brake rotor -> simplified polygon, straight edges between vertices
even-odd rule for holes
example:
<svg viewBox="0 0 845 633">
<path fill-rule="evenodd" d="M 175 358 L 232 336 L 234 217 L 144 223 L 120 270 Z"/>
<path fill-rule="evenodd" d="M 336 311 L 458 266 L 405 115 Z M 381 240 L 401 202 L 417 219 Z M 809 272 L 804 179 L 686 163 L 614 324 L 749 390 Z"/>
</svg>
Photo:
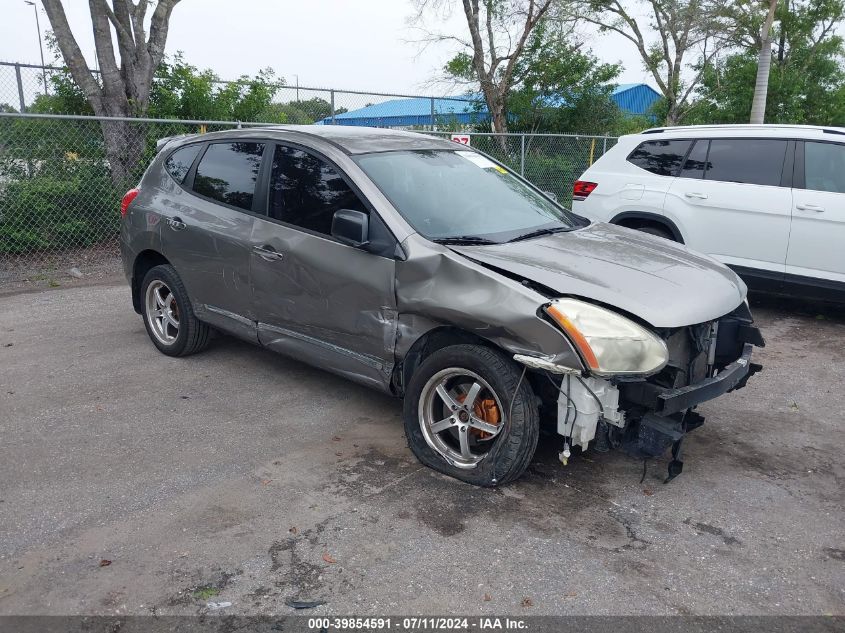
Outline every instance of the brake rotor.
<svg viewBox="0 0 845 633">
<path fill-rule="evenodd" d="M 496 403 L 495 399 L 491 398 L 476 398 L 473 408 L 473 415 L 487 423 L 496 426 L 499 424 L 501 417 L 498 405 Z M 469 433 L 477 437 L 482 440 L 493 437 L 493 434 L 470 427 Z M 463 394 L 455 398 L 462 403 L 465 399 L 467 394 Z"/>
</svg>

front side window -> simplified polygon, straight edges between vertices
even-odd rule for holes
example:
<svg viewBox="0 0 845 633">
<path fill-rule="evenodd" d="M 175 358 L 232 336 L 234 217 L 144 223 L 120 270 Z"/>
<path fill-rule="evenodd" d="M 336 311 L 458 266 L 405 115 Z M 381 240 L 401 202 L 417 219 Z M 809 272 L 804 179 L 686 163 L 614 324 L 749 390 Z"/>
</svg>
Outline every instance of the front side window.
<svg viewBox="0 0 845 633">
<path fill-rule="evenodd" d="M 788 142 L 786 140 L 766 139 L 730 138 L 732 139 L 711 139 L 707 163 L 706 180 L 773 186 L 780 186 Z"/>
<path fill-rule="evenodd" d="M 355 160 L 368 176 L 416 231 L 431 240 L 464 238 L 468 241 L 487 241 L 500 242 L 524 237 L 536 230 L 567 230 L 583 226 L 583 220 L 550 201 L 510 172 L 477 152 L 461 150 L 421 150 L 417 151 L 396 151 L 358 155 Z"/>
<path fill-rule="evenodd" d="M 831 143 L 811 142 L 805 142 L 805 189 L 819 191 L 839 193 L 845 193 L 845 145 Z"/>
<path fill-rule="evenodd" d="M 247 142 L 211 143 L 199 162 L 193 184 L 194 191 L 199 194 L 232 206 L 252 211 L 255 189 L 264 149 L 264 143 Z"/>
<path fill-rule="evenodd" d="M 691 143 L 691 140 L 655 140 L 642 143 L 629 155 L 627 160 L 633 164 L 655 175 L 668 176 L 677 176 Z"/>
<path fill-rule="evenodd" d="M 271 170 L 269 217 L 324 235 L 330 235 L 333 216 L 336 211 L 346 209 L 367 212 L 366 208 L 335 168 L 319 158 L 300 149 L 278 145 L 275 150 Z"/>
<path fill-rule="evenodd" d="M 165 169 L 177 183 L 182 184 L 195 159 L 202 147 L 202 144 L 193 144 L 178 149 L 171 154 L 165 162 Z"/>
</svg>

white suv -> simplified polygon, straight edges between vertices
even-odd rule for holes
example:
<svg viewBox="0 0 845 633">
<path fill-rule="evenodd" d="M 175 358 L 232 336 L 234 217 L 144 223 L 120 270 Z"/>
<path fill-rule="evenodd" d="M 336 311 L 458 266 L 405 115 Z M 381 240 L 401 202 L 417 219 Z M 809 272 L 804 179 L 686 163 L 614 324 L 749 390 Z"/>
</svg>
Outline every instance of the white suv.
<svg viewBox="0 0 845 633">
<path fill-rule="evenodd" d="M 574 186 L 573 211 L 590 218 L 629 227 L 681 242 L 734 268 L 753 289 L 825 299 L 845 300 L 845 128 L 774 125 L 725 125 L 650 129 L 638 135 L 625 136 L 583 174 Z"/>
</svg>

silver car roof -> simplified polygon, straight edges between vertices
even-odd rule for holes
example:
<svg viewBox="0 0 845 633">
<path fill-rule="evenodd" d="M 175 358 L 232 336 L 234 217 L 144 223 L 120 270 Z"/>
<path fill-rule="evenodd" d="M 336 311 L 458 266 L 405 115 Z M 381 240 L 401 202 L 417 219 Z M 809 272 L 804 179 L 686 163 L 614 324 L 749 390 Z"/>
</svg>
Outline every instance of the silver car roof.
<svg viewBox="0 0 845 633">
<path fill-rule="evenodd" d="M 216 138 L 253 138 L 258 135 L 268 139 L 277 136 L 280 140 L 290 140 L 294 137 L 301 136 L 303 141 L 309 138 L 324 140 L 349 155 L 400 150 L 448 150 L 467 149 L 448 140 L 420 133 L 381 128 L 321 125 L 279 125 L 275 126 L 253 126 L 198 135 L 176 137 L 159 141 L 159 150 L 171 140 L 181 140 L 195 139 L 212 140 Z"/>
</svg>

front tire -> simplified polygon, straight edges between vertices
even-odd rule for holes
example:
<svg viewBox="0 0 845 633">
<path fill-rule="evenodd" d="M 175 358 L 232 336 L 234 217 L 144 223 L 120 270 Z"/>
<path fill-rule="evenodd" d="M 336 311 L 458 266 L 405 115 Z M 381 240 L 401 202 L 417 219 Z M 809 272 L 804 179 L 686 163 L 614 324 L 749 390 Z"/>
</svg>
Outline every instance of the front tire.
<svg viewBox="0 0 845 633">
<path fill-rule="evenodd" d="M 422 463 L 440 472 L 477 486 L 496 486 L 515 480 L 525 471 L 535 453 L 539 434 L 539 413 L 536 399 L 520 367 L 499 351 L 478 345 L 455 345 L 436 351 L 425 360 L 415 372 L 409 384 L 404 403 L 404 420 L 406 434 L 411 450 Z"/>
<path fill-rule="evenodd" d="M 160 265 L 154 267 L 147 272 L 141 285 L 141 298 L 142 314 L 146 330 L 154 345 L 163 353 L 169 356 L 185 356 L 199 352 L 207 347 L 210 337 L 210 329 L 208 325 L 198 320 L 194 314 L 187 292 L 175 269 L 169 265 Z"/>
</svg>

